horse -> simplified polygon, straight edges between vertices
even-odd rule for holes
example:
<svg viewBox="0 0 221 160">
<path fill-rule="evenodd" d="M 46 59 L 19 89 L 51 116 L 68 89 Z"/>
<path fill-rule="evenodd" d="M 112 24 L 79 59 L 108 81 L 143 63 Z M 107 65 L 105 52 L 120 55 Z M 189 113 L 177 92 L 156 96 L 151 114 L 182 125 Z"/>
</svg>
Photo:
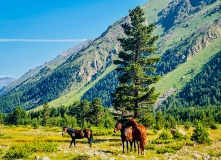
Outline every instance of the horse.
<svg viewBox="0 0 221 160">
<path fill-rule="evenodd" d="M 135 140 L 137 141 L 138 149 L 138 156 L 139 154 L 139 150 L 141 147 L 141 155 L 143 151 L 143 155 L 145 156 L 145 151 L 144 153 L 145 146 L 146 132 L 146 128 L 144 126 L 140 125 L 138 125 L 136 121 L 134 119 L 130 118 L 128 118 L 128 121 L 125 126 L 127 127 L 132 126 L 133 130 L 132 134 L 134 143 L 134 149 L 135 149 L 134 153 L 136 153 L 136 149 Z"/>
<path fill-rule="evenodd" d="M 115 126 L 114 133 L 115 133 L 120 130 L 121 132 L 121 137 L 123 149 L 123 154 L 124 152 L 124 141 L 126 141 L 127 147 L 127 154 L 128 152 L 128 141 L 130 142 L 131 150 L 130 150 L 132 153 L 132 145 L 133 141 L 132 132 L 132 128 L 128 127 L 127 128 L 123 126 L 120 122 L 117 122 Z"/>
<path fill-rule="evenodd" d="M 91 144 L 93 140 L 93 135 L 92 130 L 87 129 L 81 130 L 72 129 L 65 126 L 64 128 L 63 126 L 63 130 L 62 134 L 63 136 L 66 132 L 67 133 L 71 136 L 72 140 L 70 144 L 70 148 L 69 146 L 70 149 L 72 144 L 74 141 L 74 147 L 76 147 L 75 143 L 75 139 L 79 139 L 86 138 L 88 139 L 89 147 L 91 147 Z"/>
</svg>

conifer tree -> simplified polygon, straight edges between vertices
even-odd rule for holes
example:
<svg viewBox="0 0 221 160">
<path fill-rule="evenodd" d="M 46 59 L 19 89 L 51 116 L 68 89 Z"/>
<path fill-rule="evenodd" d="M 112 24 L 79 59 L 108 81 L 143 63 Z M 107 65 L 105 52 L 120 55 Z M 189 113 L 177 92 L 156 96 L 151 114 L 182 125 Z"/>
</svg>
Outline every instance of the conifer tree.
<svg viewBox="0 0 221 160">
<path fill-rule="evenodd" d="M 93 120 L 94 121 L 96 126 L 98 126 L 98 125 L 100 122 L 103 116 L 104 116 L 103 111 L 103 107 L 100 99 L 98 98 L 94 98 L 94 99 L 91 104 L 91 110 L 92 110 L 91 112 Z"/>
<path fill-rule="evenodd" d="M 134 9 L 129 11 L 130 21 L 131 19 L 131 24 L 126 23 L 122 25 L 126 37 L 118 39 L 123 49 L 118 53 L 119 60 L 115 60 L 113 64 L 120 65 L 116 70 L 119 74 L 118 78 L 122 85 L 119 87 L 123 87 L 119 92 L 118 90 L 113 94 L 114 98 L 113 102 L 114 106 L 123 107 L 127 104 L 127 110 L 132 110 L 134 113 L 134 117 L 138 117 L 138 112 L 141 108 L 141 104 L 143 101 L 147 105 L 155 103 L 156 100 L 159 94 L 154 94 L 155 88 L 153 87 L 149 87 L 150 84 L 155 83 L 160 79 L 160 76 L 152 76 L 149 74 L 157 69 L 152 67 L 157 62 L 159 62 L 161 58 L 160 57 L 150 56 L 156 49 L 156 47 L 153 47 L 154 43 L 158 38 L 158 36 L 152 37 L 152 33 L 154 29 L 154 25 L 153 23 L 148 26 L 144 25 L 145 20 L 143 11 L 139 5 Z M 124 94 L 120 96 L 119 94 Z M 148 71 L 149 75 L 147 73 Z"/>
<path fill-rule="evenodd" d="M 156 124 L 155 129 L 159 130 L 163 128 L 164 124 L 164 118 L 161 111 L 157 111 L 156 116 Z"/>
<path fill-rule="evenodd" d="M 42 121 L 43 125 L 47 126 L 48 121 L 50 117 L 49 118 L 50 112 L 49 106 L 47 101 L 46 101 L 43 106 L 43 123 Z"/>
</svg>

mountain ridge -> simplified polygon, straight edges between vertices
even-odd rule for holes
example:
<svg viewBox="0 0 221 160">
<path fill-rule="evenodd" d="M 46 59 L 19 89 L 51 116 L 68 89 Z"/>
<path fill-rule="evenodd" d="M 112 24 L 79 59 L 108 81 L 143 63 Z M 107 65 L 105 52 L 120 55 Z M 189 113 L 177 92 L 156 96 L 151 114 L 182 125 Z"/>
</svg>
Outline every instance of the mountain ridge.
<svg viewBox="0 0 221 160">
<path fill-rule="evenodd" d="M 52 107 L 56 107 L 63 104 L 69 105 L 82 97 L 87 97 L 90 101 L 92 97 L 84 95 L 91 95 L 96 96 L 98 93 L 103 91 L 99 84 L 103 83 L 106 75 L 112 71 L 117 66 L 112 66 L 112 62 L 117 56 L 118 51 L 121 49 L 116 39 L 123 36 L 122 29 L 120 25 L 130 20 L 125 16 L 113 24 L 100 36 L 96 39 L 86 48 L 69 57 L 66 61 L 54 67 L 50 66 L 43 69 L 41 71 L 32 81 L 23 82 L 21 86 L 15 88 L 4 96 L 0 98 L 0 108 L 3 102 L 11 102 L 6 105 L 8 106 L 18 104 L 20 104 L 25 110 L 34 108 L 42 104 L 47 100 Z M 212 45 L 220 37 L 219 33 L 214 40 L 209 41 L 209 38 L 214 37 L 219 30 L 219 10 L 220 0 L 217 0 L 212 3 L 208 0 L 204 0 L 197 6 L 190 6 L 191 4 L 189 0 L 182 1 L 180 0 L 167 0 L 163 1 L 157 0 L 153 0 L 146 3 L 143 7 L 148 24 L 156 20 L 156 29 L 154 33 L 155 35 L 159 34 L 160 36 L 159 40 L 156 45 L 159 48 L 155 54 L 162 56 L 162 62 L 156 65 L 160 69 L 157 73 L 168 78 L 167 74 L 181 67 L 178 67 L 193 59 L 194 63 L 198 54 L 204 51 L 207 47 Z M 181 15 L 180 17 L 175 14 L 173 15 L 177 20 L 172 27 L 167 28 L 162 24 L 172 12 L 166 12 L 165 9 L 170 11 L 170 6 L 177 4 L 179 9 L 177 13 Z M 183 12 L 182 7 L 180 9 L 178 4 L 186 4 L 188 7 L 188 11 Z M 162 95 L 166 92 L 165 87 L 158 87 L 158 91 Z M 110 83 L 105 85 L 113 89 L 116 87 L 117 83 L 112 87 Z M 207 46 L 203 47 L 203 40 L 208 40 Z M 218 27 L 208 32 L 217 23 Z M 190 12 L 193 8 L 198 8 L 194 13 Z M 107 96 L 106 101 L 110 101 L 111 96 Z M 204 33 L 209 36 L 206 38 L 202 38 Z M 164 84 L 164 77 L 159 84 Z M 93 91 L 94 86 L 98 86 L 96 90 Z M 111 76 L 115 79 L 116 74 Z M 186 47 L 191 49 L 186 51 Z M 173 85 L 178 82 L 172 82 Z M 175 76 L 175 81 L 178 81 Z M 102 75 L 104 77 L 99 79 Z M 167 29 L 165 33 L 165 28 Z M 191 53 L 197 51 L 193 54 Z"/>
</svg>

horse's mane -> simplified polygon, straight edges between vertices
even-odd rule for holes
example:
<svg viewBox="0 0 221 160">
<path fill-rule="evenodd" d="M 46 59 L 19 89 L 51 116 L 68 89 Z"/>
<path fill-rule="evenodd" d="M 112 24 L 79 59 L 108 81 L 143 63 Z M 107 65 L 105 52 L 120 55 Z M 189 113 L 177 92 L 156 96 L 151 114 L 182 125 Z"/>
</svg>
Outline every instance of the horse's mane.
<svg viewBox="0 0 221 160">
<path fill-rule="evenodd" d="M 76 131 L 76 129 L 68 128 L 69 131 L 74 131 L 72 132 Z"/>
<path fill-rule="evenodd" d="M 130 122 L 134 124 L 136 127 L 138 124 L 134 119 L 130 118 L 128 118 Z"/>
</svg>

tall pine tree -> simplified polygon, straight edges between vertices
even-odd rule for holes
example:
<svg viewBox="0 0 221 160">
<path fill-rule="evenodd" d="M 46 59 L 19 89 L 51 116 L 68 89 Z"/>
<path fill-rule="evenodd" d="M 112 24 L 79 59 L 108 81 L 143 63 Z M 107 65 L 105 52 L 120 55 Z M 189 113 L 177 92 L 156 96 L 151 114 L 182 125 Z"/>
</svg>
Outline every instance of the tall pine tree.
<svg viewBox="0 0 221 160">
<path fill-rule="evenodd" d="M 158 37 L 158 36 L 152 37 L 152 33 L 154 29 L 154 25 L 153 23 L 148 26 L 143 25 L 145 20 L 143 11 L 139 5 L 135 9 L 129 10 L 129 14 L 131 22 L 131 24 L 122 24 L 126 37 L 118 39 L 123 49 L 119 53 L 119 60 L 115 60 L 113 64 L 120 65 L 116 70 L 119 74 L 118 78 L 122 85 L 117 88 L 116 92 L 112 96 L 114 97 L 113 102 L 115 107 L 118 108 L 126 107 L 127 110 L 132 110 L 134 113 L 134 117 L 138 117 L 138 111 L 140 110 L 142 102 L 145 102 L 145 105 L 153 104 L 157 100 L 158 94 L 154 94 L 155 88 L 153 87 L 149 87 L 150 84 L 158 82 L 161 76 L 151 76 L 150 73 L 155 72 L 156 68 L 152 68 L 154 64 L 162 59 L 155 56 L 149 56 L 157 49 L 153 46 Z M 149 74 L 146 73 L 149 72 Z"/>
</svg>

